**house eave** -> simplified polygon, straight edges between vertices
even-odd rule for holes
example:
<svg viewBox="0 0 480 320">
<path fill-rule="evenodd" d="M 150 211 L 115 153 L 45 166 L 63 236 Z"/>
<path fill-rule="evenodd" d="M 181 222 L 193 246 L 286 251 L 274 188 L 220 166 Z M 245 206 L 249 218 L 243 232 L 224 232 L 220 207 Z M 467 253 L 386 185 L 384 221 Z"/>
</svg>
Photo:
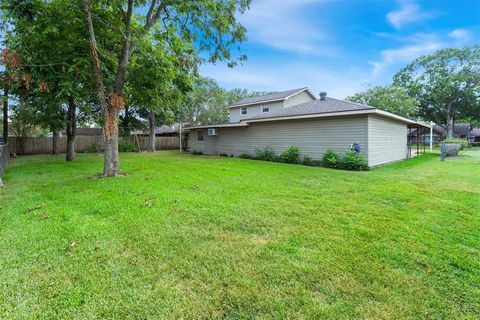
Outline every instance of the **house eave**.
<svg viewBox="0 0 480 320">
<path fill-rule="evenodd" d="M 318 113 L 302 115 L 278 117 L 265 118 L 249 119 L 243 120 L 239 123 L 216 125 L 208 125 L 184 128 L 185 130 L 196 129 L 210 128 L 233 127 L 244 127 L 249 126 L 250 123 L 294 120 L 309 119 L 333 117 L 345 116 L 368 115 L 377 115 L 420 127 L 430 128 L 430 125 L 422 122 L 417 121 L 400 116 L 394 114 L 389 112 L 373 108 L 369 108 L 367 109 L 354 110 L 346 111 L 342 111 L 322 113 Z"/>
</svg>

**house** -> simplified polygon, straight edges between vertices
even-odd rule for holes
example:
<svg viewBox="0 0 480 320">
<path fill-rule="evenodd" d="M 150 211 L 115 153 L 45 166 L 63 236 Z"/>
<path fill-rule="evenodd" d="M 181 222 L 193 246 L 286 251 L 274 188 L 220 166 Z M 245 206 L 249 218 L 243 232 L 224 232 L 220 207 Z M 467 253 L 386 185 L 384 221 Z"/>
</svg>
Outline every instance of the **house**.
<svg viewBox="0 0 480 320">
<path fill-rule="evenodd" d="M 471 142 L 480 142 L 480 128 L 472 128 L 470 132 L 470 137 L 469 137 Z"/>
<path fill-rule="evenodd" d="M 475 138 L 475 132 L 468 123 L 461 123 L 459 124 L 454 124 L 453 137 L 458 138 L 467 139 L 473 142 Z M 433 143 L 438 143 L 446 138 L 446 128 L 443 126 L 435 124 L 432 128 L 432 139 Z M 409 135 L 410 139 L 414 144 L 418 137 L 420 143 L 429 144 L 430 140 L 430 131 L 423 133 L 419 133 L 417 138 L 416 129 L 412 129 Z"/>
<path fill-rule="evenodd" d="M 76 136 L 103 136 L 103 129 L 101 128 L 76 128 Z M 63 136 L 66 136 L 66 129 L 62 129 L 60 133 L 62 137 Z"/>
<path fill-rule="evenodd" d="M 175 124 L 170 126 L 168 125 L 162 125 L 158 127 L 155 128 L 155 135 L 158 136 L 179 136 L 179 132 L 180 124 Z M 147 130 L 138 130 L 133 132 L 134 135 L 145 136 L 149 136 L 149 131 Z"/>
<path fill-rule="evenodd" d="M 257 148 L 271 147 L 279 154 L 292 145 L 298 146 L 303 155 L 316 159 L 321 159 L 325 151 L 330 149 L 341 155 L 351 148 L 352 144 L 358 143 L 368 160 L 369 167 L 409 158 L 411 153 L 407 142 L 407 133 L 409 128 L 429 128 L 429 126 L 388 112 L 365 105 L 327 97 L 327 93 L 321 93 L 319 99 L 307 88 L 298 89 L 275 93 L 243 100 L 228 107 L 230 114 L 230 122 L 225 124 L 200 126 L 185 128 L 189 133 L 188 145 L 190 150 L 209 154 L 226 154 L 236 156 L 243 154 L 254 154 Z"/>
</svg>

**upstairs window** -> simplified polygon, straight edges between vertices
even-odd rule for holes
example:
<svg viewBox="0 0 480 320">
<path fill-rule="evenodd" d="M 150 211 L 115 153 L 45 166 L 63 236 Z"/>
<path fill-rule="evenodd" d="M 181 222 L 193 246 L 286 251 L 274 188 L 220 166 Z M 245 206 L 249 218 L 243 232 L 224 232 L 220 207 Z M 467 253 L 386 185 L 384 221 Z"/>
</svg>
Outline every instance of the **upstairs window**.
<svg viewBox="0 0 480 320">
<path fill-rule="evenodd" d="M 197 142 L 204 142 L 204 134 L 203 130 L 199 130 L 198 132 L 197 130 Z"/>
<path fill-rule="evenodd" d="M 247 115 L 247 107 L 241 107 L 241 115 Z"/>
<path fill-rule="evenodd" d="M 267 106 L 262 106 L 262 113 L 268 113 L 269 111 L 269 107 Z"/>
</svg>

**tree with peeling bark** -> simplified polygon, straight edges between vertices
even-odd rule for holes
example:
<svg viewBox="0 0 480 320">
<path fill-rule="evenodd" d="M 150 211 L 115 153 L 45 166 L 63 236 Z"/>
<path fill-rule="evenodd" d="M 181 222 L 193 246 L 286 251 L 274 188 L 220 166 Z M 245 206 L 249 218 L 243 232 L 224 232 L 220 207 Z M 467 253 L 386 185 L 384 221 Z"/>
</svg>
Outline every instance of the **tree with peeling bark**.
<svg viewBox="0 0 480 320">
<path fill-rule="evenodd" d="M 419 103 L 419 116 L 428 121 L 433 121 L 439 124 L 445 125 L 448 139 L 452 137 L 455 119 L 472 117 L 476 119 L 480 119 L 480 45 L 459 49 L 451 48 L 441 50 L 431 55 L 418 58 L 404 68 L 394 76 L 394 85 L 406 88 L 411 96 L 415 97 Z"/>
<path fill-rule="evenodd" d="M 231 66 L 235 65 L 237 59 L 241 60 L 245 58 L 242 54 L 237 58 L 233 57 L 231 53 L 238 43 L 246 40 L 246 30 L 237 21 L 236 15 L 245 11 L 249 7 L 250 0 L 203 0 L 194 1 L 154 0 L 137 1 L 107 0 L 93 3 L 89 0 L 83 0 L 83 6 L 88 27 L 91 52 L 96 80 L 98 100 L 102 110 L 104 118 L 105 152 L 104 157 L 104 176 L 116 176 L 119 172 L 118 145 L 118 116 L 124 105 L 124 92 L 125 80 L 131 56 L 139 49 L 139 45 L 148 35 L 163 34 L 167 40 L 173 37 L 180 37 L 183 41 L 196 44 L 195 48 L 209 56 L 203 60 L 209 62 L 215 62 L 221 60 L 227 60 Z M 105 21 L 100 21 L 91 14 L 99 10 L 107 10 L 113 13 L 115 21 L 122 21 L 123 25 L 119 32 L 122 36 L 121 44 L 117 48 L 117 64 L 114 80 L 110 84 L 104 75 L 103 65 L 106 61 L 99 55 L 99 44 L 97 40 L 97 34 L 100 24 L 105 28 Z M 181 63 L 192 63 L 183 57 L 177 57 Z M 102 53 L 110 49 L 102 47 Z"/>
</svg>

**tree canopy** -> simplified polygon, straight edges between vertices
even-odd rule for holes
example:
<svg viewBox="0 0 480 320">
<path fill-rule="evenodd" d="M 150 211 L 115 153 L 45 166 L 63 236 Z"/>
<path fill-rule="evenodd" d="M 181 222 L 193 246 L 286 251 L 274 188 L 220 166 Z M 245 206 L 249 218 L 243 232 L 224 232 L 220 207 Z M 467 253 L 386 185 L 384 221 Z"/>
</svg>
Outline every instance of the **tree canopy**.
<svg viewBox="0 0 480 320">
<path fill-rule="evenodd" d="M 452 137 L 455 119 L 467 118 L 480 119 L 480 45 L 460 49 L 452 48 L 440 50 L 434 54 L 420 57 L 399 71 L 394 77 L 394 85 L 404 87 L 411 96 L 416 98 L 419 103 L 418 115 L 424 119 L 445 125 L 447 129 L 447 136 Z"/>
<path fill-rule="evenodd" d="M 417 100 L 409 95 L 407 90 L 404 88 L 396 86 L 390 86 L 382 87 L 378 86 L 370 88 L 365 91 L 357 93 L 354 95 L 346 98 L 346 100 L 359 103 L 364 104 L 399 115 L 407 117 L 413 117 L 417 115 L 418 108 L 418 104 Z"/>
</svg>

